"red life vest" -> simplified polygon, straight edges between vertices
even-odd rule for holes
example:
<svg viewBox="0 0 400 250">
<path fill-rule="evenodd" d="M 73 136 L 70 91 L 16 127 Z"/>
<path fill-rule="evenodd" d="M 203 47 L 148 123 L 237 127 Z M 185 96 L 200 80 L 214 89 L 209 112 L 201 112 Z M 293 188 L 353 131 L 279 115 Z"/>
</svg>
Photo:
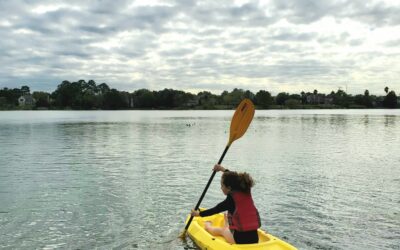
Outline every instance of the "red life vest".
<svg viewBox="0 0 400 250">
<path fill-rule="evenodd" d="M 233 198 L 235 205 L 235 210 L 233 214 L 228 213 L 229 229 L 243 232 L 248 231 L 257 230 L 261 225 L 259 214 L 254 204 L 252 197 L 250 193 L 238 192 L 232 192 L 230 193 Z"/>
</svg>

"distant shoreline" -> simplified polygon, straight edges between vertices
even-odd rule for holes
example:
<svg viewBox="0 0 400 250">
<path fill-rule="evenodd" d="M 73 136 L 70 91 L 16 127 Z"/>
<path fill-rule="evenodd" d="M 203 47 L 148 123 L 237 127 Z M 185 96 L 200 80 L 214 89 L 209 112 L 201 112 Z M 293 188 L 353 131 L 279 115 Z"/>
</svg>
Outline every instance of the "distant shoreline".
<svg viewBox="0 0 400 250">
<path fill-rule="evenodd" d="M 199 110 L 206 111 L 215 111 L 230 110 L 234 110 L 236 107 L 216 108 L 200 108 L 202 107 L 196 108 L 153 108 L 149 109 L 141 108 L 117 109 L 75 109 L 69 108 L 59 109 L 53 108 L 49 109 L 43 108 L 34 108 L 20 107 L 22 108 L 4 109 L 0 109 L 0 113 L 2 111 L 195 111 Z M 356 107 L 347 107 L 349 108 L 339 106 L 323 107 L 314 106 L 298 107 L 285 107 L 287 106 L 280 107 L 276 107 L 264 108 L 256 106 L 256 110 L 362 110 L 366 109 L 375 110 L 395 110 L 400 108 L 391 108 L 377 107 L 373 108 L 354 106 Z"/>
<path fill-rule="evenodd" d="M 71 82 L 64 80 L 52 93 L 42 92 L 30 92 L 30 86 L 12 89 L 6 88 L 0 89 L 0 110 L 118 110 L 233 110 L 245 98 L 249 99 L 256 105 L 257 109 L 275 110 L 290 109 L 335 109 L 400 108 L 400 99 L 395 92 L 387 87 L 383 89 L 385 95 L 381 96 L 370 95 L 367 89 L 363 94 L 351 95 L 340 89 L 327 94 L 319 93 L 316 89 L 312 92 L 304 92 L 292 94 L 285 92 L 281 92 L 274 96 L 266 90 L 260 90 L 254 93 L 249 90 L 235 88 L 231 91 L 224 91 L 219 95 L 204 91 L 194 94 L 180 90 L 168 89 L 157 91 L 146 89 L 139 89 L 132 92 L 121 91 L 111 88 L 106 83 L 96 84 L 94 80 Z"/>
</svg>

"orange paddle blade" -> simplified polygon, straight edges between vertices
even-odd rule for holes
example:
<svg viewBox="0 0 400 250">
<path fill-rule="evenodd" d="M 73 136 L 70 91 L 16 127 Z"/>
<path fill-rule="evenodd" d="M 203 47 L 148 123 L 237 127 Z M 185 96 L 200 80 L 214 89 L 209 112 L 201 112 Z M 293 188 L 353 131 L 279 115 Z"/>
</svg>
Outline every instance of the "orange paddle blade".
<svg viewBox="0 0 400 250">
<path fill-rule="evenodd" d="M 243 136 L 250 124 L 253 118 L 255 112 L 255 108 L 253 104 L 250 99 L 244 99 L 239 105 L 236 109 L 236 110 L 232 119 L 230 129 L 230 136 L 228 144 L 229 145 L 234 141 L 239 138 Z"/>
</svg>

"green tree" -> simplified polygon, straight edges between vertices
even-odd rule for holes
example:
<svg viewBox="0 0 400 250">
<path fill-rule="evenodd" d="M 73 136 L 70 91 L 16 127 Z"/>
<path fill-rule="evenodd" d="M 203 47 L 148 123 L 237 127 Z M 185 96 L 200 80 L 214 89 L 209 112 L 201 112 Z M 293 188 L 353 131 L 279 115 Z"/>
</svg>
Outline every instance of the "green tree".
<svg viewBox="0 0 400 250">
<path fill-rule="evenodd" d="M 336 105 L 343 107 L 348 107 L 350 102 L 349 101 L 349 96 L 343 90 L 339 89 L 336 93 L 333 94 L 333 103 Z"/>
<path fill-rule="evenodd" d="M 255 99 L 255 94 L 250 91 L 251 90 L 246 90 L 243 95 L 243 98 L 247 98 L 253 101 L 254 103 Z"/>
<path fill-rule="evenodd" d="M 84 85 L 83 90 L 85 92 L 92 92 L 94 94 L 98 94 L 99 92 L 98 86 L 96 84 L 94 80 L 90 80 Z"/>
<path fill-rule="evenodd" d="M 29 86 L 27 86 L 25 85 L 21 87 L 21 89 L 22 95 L 26 95 L 30 94 L 30 90 Z"/>
<path fill-rule="evenodd" d="M 301 100 L 302 104 L 306 104 L 307 102 L 307 96 L 305 92 L 303 90 L 300 95 L 301 95 Z"/>
<path fill-rule="evenodd" d="M 1 96 L 0 97 L 0 109 L 4 108 L 5 110 L 7 107 L 7 99 L 5 97 Z"/>
<path fill-rule="evenodd" d="M 364 102 L 363 100 L 364 105 L 368 108 L 372 108 L 373 107 L 373 103 L 372 98 L 370 95 L 368 90 L 365 90 L 364 93 Z"/>
<path fill-rule="evenodd" d="M 105 83 L 101 83 L 101 84 L 97 86 L 97 88 L 100 94 L 104 95 L 106 93 L 110 91 L 110 90 L 109 86 Z"/>
<path fill-rule="evenodd" d="M 394 91 L 390 91 L 386 96 L 383 101 L 383 106 L 386 108 L 396 108 L 397 106 L 397 97 L 395 92 Z"/>
<path fill-rule="evenodd" d="M 157 106 L 160 107 L 166 108 L 170 108 L 174 107 L 174 90 L 170 89 L 166 89 L 156 92 Z"/>
<path fill-rule="evenodd" d="M 193 94 L 182 91 L 175 90 L 173 93 L 173 107 L 183 107 L 189 100 L 193 98 Z"/>
<path fill-rule="evenodd" d="M 354 101 L 356 105 L 365 106 L 365 96 L 360 94 L 354 96 Z"/>
<path fill-rule="evenodd" d="M 282 93 L 278 93 L 278 95 L 276 97 L 275 101 L 277 105 L 284 105 L 287 99 L 288 101 L 289 97 L 289 94 L 285 92 L 280 92 Z"/>
<path fill-rule="evenodd" d="M 37 106 L 35 107 L 42 107 L 49 108 L 50 106 L 50 94 L 45 92 L 38 91 L 34 91 L 32 95 L 33 97 L 36 101 L 35 105 Z"/>
<path fill-rule="evenodd" d="M 79 82 L 70 82 L 65 80 L 61 84 L 57 86 L 57 88 L 52 94 L 52 98 L 54 99 L 57 106 L 60 107 L 67 108 L 65 107 L 78 108 L 81 106 L 81 100 L 82 92 L 81 83 Z"/>
<path fill-rule="evenodd" d="M 11 90 L 8 96 L 8 102 L 13 105 L 17 106 L 18 104 L 18 99 L 22 94 L 23 96 L 23 91 L 22 93 L 21 89 L 15 88 Z"/>
<path fill-rule="evenodd" d="M 245 91 L 242 89 L 235 88 L 233 91 L 227 94 L 224 92 L 222 97 L 224 105 L 234 106 L 236 107 L 245 96 Z"/>
<path fill-rule="evenodd" d="M 1 90 L 0 91 L 0 97 L 2 97 L 2 103 L 4 103 L 3 106 L 5 106 L 8 108 L 12 108 L 18 105 L 18 99 L 22 94 L 22 93 L 21 89 L 16 88 L 12 89 L 4 88 Z"/>
<path fill-rule="evenodd" d="M 128 107 L 128 103 L 126 99 L 119 91 L 115 89 L 111 89 L 109 92 L 105 93 L 103 99 L 103 103 L 102 107 L 105 109 L 109 109 L 114 110 L 119 109 L 123 109 Z"/>
<path fill-rule="evenodd" d="M 134 107 L 137 108 L 155 108 L 157 104 L 155 94 L 147 89 L 139 89 L 133 93 L 134 103 Z"/>
<path fill-rule="evenodd" d="M 255 103 L 263 108 L 267 108 L 272 104 L 273 100 L 271 95 L 270 92 L 263 90 L 261 90 L 257 92 L 255 96 Z"/>
<path fill-rule="evenodd" d="M 207 109 L 213 109 L 218 102 L 218 97 L 210 92 L 208 91 L 202 91 L 197 94 L 199 104 L 202 108 Z"/>
<path fill-rule="evenodd" d="M 91 109 L 98 108 L 101 106 L 102 98 L 101 94 L 102 94 L 101 90 L 94 80 L 90 80 L 86 82 L 82 80 L 80 82 L 82 90 L 81 102 L 82 108 L 87 109 Z"/>
<path fill-rule="evenodd" d="M 289 98 L 291 99 L 287 99 L 285 102 L 285 106 L 289 107 L 290 109 L 294 109 L 299 107 L 301 103 L 301 100 L 297 99 L 295 99 Z"/>
<path fill-rule="evenodd" d="M 301 102 L 302 101 L 302 97 L 300 95 L 296 94 L 290 94 L 289 96 L 289 100 L 290 99 L 296 100 Z"/>
<path fill-rule="evenodd" d="M 97 103 L 98 105 L 97 99 L 98 99 L 95 94 L 91 91 L 84 91 L 81 96 L 81 98 L 80 102 L 81 108 L 86 109 L 90 109 L 97 108 Z"/>
</svg>

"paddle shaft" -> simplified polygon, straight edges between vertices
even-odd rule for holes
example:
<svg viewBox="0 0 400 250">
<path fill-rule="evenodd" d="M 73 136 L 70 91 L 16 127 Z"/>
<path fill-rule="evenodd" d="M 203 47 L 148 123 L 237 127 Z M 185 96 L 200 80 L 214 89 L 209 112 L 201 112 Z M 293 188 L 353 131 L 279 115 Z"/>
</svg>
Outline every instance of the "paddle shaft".
<svg viewBox="0 0 400 250">
<path fill-rule="evenodd" d="M 207 184 L 197 204 L 196 205 L 194 210 L 198 210 L 201 203 L 212 181 L 216 173 L 215 169 L 209 179 Z M 225 149 L 218 162 L 218 164 L 221 164 L 223 159 L 224 159 L 225 155 L 227 152 L 230 146 L 230 144 L 228 144 Z M 187 224 L 186 223 L 185 231 L 188 229 L 193 219 L 193 216 L 191 216 Z"/>
</svg>

